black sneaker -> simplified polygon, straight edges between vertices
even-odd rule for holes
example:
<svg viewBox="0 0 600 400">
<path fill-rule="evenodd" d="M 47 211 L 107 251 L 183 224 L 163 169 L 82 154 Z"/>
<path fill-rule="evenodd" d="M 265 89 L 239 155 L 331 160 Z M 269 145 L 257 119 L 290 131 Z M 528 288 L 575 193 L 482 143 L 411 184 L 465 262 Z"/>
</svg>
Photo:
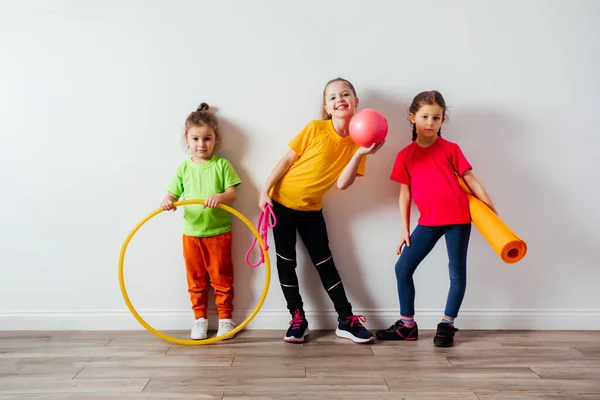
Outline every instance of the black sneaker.
<svg viewBox="0 0 600 400">
<path fill-rule="evenodd" d="M 355 343 L 367 343 L 371 342 L 375 340 L 374 336 L 364 327 L 360 321 L 365 322 L 366 318 L 360 314 L 355 316 L 351 316 L 339 321 L 338 326 L 335 333 L 339 337 L 351 340 Z"/>
<path fill-rule="evenodd" d="M 402 340 L 413 341 L 418 339 L 418 327 L 416 321 L 412 327 L 407 327 L 402 320 L 397 320 L 393 325 L 388 328 L 384 330 L 380 330 L 376 332 L 376 338 L 380 340 Z"/>
<path fill-rule="evenodd" d="M 304 316 L 300 314 L 300 310 L 295 310 L 295 314 L 291 321 L 289 322 L 290 326 L 284 338 L 284 342 L 295 343 L 300 343 L 304 342 L 304 338 L 309 335 L 308 323 Z"/>
<path fill-rule="evenodd" d="M 453 327 L 455 326 L 445 323 L 439 323 L 437 326 L 437 331 L 434 337 L 433 341 L 435 346 L 440 347 L 450 347 L 453 345 L 455 333 L 460 329 Z"/>
</svg>

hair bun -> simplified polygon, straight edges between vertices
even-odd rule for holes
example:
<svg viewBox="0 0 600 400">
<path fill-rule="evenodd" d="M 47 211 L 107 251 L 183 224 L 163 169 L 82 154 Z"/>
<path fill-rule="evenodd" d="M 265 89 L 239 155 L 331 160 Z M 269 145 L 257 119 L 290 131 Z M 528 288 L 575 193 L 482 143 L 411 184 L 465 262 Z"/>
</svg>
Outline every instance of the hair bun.
<svg viewBox="0 0 600 400">
<path fill-rule="evenodd" d="M 209 109 L 209 105 L 205 102 L 203 102 L 198 106 L 197 111 L 204 111 Z"/>
</svg>

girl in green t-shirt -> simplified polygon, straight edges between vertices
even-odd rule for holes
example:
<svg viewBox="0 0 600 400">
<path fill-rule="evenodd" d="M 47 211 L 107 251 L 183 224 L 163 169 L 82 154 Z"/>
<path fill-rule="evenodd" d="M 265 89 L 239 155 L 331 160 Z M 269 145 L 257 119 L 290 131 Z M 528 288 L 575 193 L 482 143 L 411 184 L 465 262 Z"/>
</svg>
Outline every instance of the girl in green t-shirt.
<svg viewBox="0 0 600 400">
<path fill-rule="evenodd" d="M 202 103 L 197 110 L 189 114 L 186 120 L 184 139 L 192 156 L 182 162 L 178 167 L 167 187 L 168 192 L 161 205 L 162 210 L 177 210 L 173 203 L 183 196 L 187 199 L 204 199 L 204 205 L 186 205 L 184 209 L 183 244 L 183 251 L 187 274 L 188 289 L 195 317 L 191 332 L 191 339 L 201 340 L 207 338 L 207 310 L 209 282 L 214 289 L 219 321 L 217 336 L 223 335 L 236 328 L 232 318 L 234 291 L 233 285 L 234 275 L 231 246 L 231 215 L 225 210 L 218 208 L 219 204 L 229 204 L 236 200 L 236 188 L 242 181 L 229 161 L 214 154 L 215 147 L 221 143 L 218 120 L 206 103 Z"/>
</svg>

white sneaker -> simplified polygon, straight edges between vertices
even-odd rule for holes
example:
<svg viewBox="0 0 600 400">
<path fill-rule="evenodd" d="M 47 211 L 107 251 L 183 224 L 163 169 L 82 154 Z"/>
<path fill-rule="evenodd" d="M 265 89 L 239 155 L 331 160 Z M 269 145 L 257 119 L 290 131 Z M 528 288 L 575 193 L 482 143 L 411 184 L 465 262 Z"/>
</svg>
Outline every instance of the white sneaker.
<svg viewBox="0 0 600 400">
<path fill-rule="evenodd" d="M 217 336 L 223 335 L 235 329 L 236 325 L 232 319 L 219 319 L 219 325 L 218 327 Z M 223 339 L 223 340 L 227 340 L 231 339 L 236 336 L 234 335 L 231 336 Z"/>
<path fill-rule="evenodd" d="M 206 339 L 207 337 L 208 322 L 206 318 L 198 318 L 193 324 L 191 332 L 191 339 L 195 340 L 199 340 Z"/>
</svg>

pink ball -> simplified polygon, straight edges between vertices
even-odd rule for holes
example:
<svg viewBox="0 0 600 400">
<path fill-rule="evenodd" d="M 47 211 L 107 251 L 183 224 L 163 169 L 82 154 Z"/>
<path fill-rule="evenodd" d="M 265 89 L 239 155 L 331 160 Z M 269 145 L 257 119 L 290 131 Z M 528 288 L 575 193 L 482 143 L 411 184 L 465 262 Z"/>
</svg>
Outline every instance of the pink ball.
<svg viewBox="0 0 600 400">
<path fill-rule="evenodd" d="M 386 138 L 388 130 L 388 124 L 386 119 L 379 111 L 372 109 L 364 109 L 357 112 L 352 118 L 349 125 L 349 133 L 353 141 L 357 144 L 363 147 L 370 147 L 372 144 L 381 142 Z"/>
</svg>

